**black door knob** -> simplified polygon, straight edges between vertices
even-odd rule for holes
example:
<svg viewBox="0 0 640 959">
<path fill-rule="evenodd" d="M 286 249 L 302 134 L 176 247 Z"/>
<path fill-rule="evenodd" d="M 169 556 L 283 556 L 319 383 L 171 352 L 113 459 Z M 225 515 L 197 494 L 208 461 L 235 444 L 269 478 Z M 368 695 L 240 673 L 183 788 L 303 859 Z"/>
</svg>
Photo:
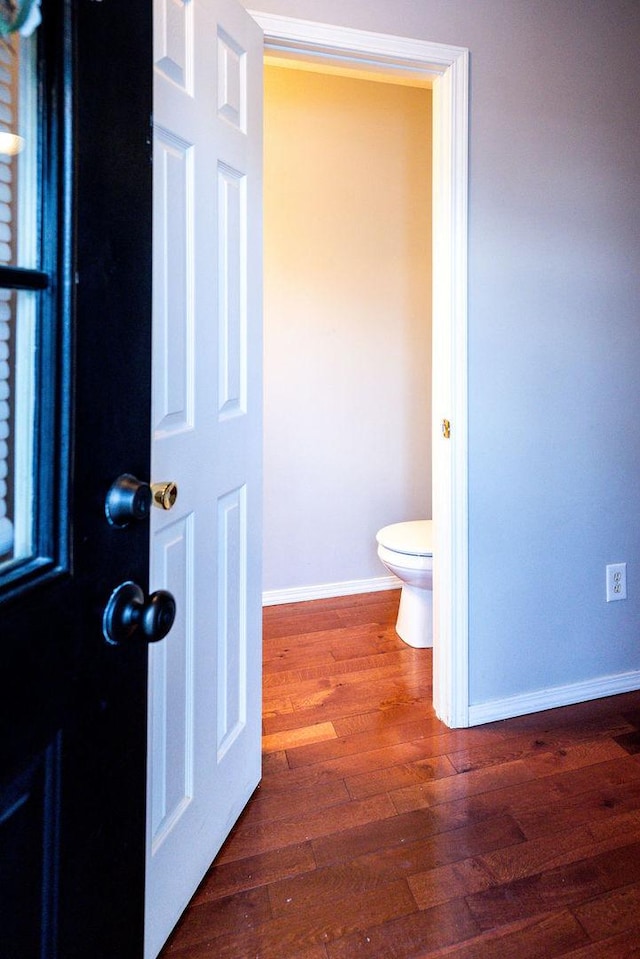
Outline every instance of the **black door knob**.
<svg viewBox="0 0 640 959">
<path fill-rule="evenodd" d="M 154 591 L 145 601 L 144 593 L 138 585 L 132 582 L 125 582 L 114 590 L 105 608 L 103 616 L 103 635 L 108 642 L 116 645 L 131 640 L 138 640 L 149 642 L 155 642 L 164 638 L 171 629 L 175 619 L 176 605 L 173 595 L 165 590 Z"/>
<path fill-rule="evenodd" d="M 149 484 L 139 480 L 131 474 L 122 474 L 112 484 L 107 494 L 105 502 L 105 514 L 110 524 L 120 528 L 128 526 L 132 520 L 146 520 L 149 516 L 152 500 L 152 491 Z"/>
</svg>

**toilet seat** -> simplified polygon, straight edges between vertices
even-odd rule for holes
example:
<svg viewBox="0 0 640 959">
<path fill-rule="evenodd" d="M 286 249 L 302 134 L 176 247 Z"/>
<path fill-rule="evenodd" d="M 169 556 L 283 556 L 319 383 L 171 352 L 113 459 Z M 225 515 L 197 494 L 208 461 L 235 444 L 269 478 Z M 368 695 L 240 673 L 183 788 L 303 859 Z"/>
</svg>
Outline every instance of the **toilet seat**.
<svg viewBox="0 0 640 959">
<path fill-rule="evenodd" d="M 376 536 L 379 546 L 394 553 L 404 554 L 408 557 L 433 557 L 432 519 L 397 523 L 389 525 L 379 530 Z"/>
<path fill-rule="evenodd" d="M 411 571 L 423 571 L 432 570 L 433 566 L 433 558 L 431 554 L 419 554 L 401 553 L 396 550 L 391 550 L 379 544 L 377 552 L 380 559 L 389 567 L 393 567 L 394 570 L 405 570 L 407 574 Z"/>
</svg>

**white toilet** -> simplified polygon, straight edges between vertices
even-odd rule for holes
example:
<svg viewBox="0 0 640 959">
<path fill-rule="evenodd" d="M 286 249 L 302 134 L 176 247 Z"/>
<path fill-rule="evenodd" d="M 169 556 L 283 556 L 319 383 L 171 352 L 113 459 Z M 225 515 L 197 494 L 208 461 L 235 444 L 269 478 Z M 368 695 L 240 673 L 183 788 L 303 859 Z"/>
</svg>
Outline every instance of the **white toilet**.
<svg viewBox="0 0 640 959">
<path fill-rule="evenodd" d="M 432 609 L 433 557 L 432 520 L 419 520 L 388 525 L 377 532 L 378 555 L 385 566 L 403 582 L 399 610 L 395 629 L 402 640 L 412 647 L 424 648 L 433 646 L 433 618 Z"/>
</svg>

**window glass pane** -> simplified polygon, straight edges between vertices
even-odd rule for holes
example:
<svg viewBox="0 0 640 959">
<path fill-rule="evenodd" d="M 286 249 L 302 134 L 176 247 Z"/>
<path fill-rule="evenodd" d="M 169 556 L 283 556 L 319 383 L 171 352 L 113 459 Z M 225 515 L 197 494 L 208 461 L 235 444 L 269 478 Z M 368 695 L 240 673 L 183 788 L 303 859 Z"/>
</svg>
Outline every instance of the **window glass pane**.
<svg viewBox="0 0 640 959">
<path fill-rule="evenodd" d="M 23 38 L 17 33 L 0 39 L 0 265 L 37 268 L 38 231 L 37 226 L 38 192 L 37 187 L 37 110 L 36 37 Z"/>
<path fill-rule="evenodd" d="M 36 394 L 47 386 L 37 382 L 37 333 L 38 293 L 2 288 L 2 274 L 0 270 L 0 578 L 18 563 L 37 555 L 37 539 L 35 526 L 37 481 L 36 442 Z M 36 39 L 12 34 L 0 40 L 0 266 L 38 268 L 38 128 Z"/>
<path fill-rule="evenodd" d="M 0 572 L 10 564 L 33 556 L 35 551 L 34 508 L 35 472 L 34 452 L 35 416 L 35 336 L 36 292 L 0 290 Z"/>
</svg>

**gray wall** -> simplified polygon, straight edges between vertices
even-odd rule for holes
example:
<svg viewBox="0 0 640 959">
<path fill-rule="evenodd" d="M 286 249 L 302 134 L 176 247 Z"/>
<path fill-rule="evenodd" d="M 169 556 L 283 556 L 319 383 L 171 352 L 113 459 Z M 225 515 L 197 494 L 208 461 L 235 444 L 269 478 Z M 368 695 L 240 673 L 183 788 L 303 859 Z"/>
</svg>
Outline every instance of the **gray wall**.
<svg viewBox="0 0 640 959">
<path fill-rule="evenodd" d="M 640 4 L 632 0 L 340 0 L 262 0 L 263 11 L 469 47 L 471 55 L 469 295 L 470 700 L 474 704 L 624 673 L 640 669 L 640 388 L 640 61 Z M 628 564 L 628 601 L 610 604 L 604 602 L 604 564 L 624 561 Z"/>
</svg>

